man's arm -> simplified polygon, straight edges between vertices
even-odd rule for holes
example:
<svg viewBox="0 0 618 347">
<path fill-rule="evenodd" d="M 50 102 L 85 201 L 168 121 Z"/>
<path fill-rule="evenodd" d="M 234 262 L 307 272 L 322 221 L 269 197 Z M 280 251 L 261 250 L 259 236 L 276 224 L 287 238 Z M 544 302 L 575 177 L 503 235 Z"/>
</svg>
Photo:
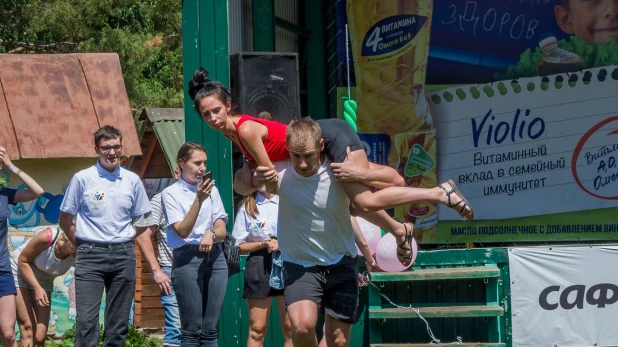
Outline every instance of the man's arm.
<svg viewBox="0 0 618 347">
<path fill-rule="evenodd" d="M 77 246 L 75 238 L 75 233 L 76 229 L 74 221 L 74 215 L 61 211 L 59 218 L 59 225 L 69 239 L 73 244 Z"/>
<path fill-rule="evenodd" d="M 366 240 L 363 235 L 359 225 L 358 224 L 355 217 L 351 216 L 351 221 L 353 229 L 355 233 L 355 243 L 365 259 L 366 263 L 367 271 L 370 272 L 374 271 L 377 268 L 377 264 L 374 259 L 371 253 L 370 249 Z"/>
<path fill-rule="evenodd" d="M 134 224 L 134 229 L 136 232 L 136 237 L 138 237 L 144 233 L 145 233 L 148 228 L 147 227 L 143 227 L 135 226 Z"/>
<path fill-rule="evenodd" d="M 171 295 L 171 281 L 167 275 L 162 270 L 155 256 L 155 254 L 151 239 L 152 235 L 156 235 L 158 227 L 157 225 L 152 225 L 143 229 L 145 229 L 145 231 L 138 235 L 136 239 L 137 242 L 142 255 L 152 270 L 154 279 L 159 286 L 160 290 L 166 295 Z"/>
<path fill-rule="evenodd" d="M 388 166 L 380 165 L 369 162 L 369 167 L 368 169 L 358 166 L 352 158 L 352 154 L 348 147 L 348 157 L 343 163 L 331 163 L 330 166 L 334 176 L 339 182 L 359 182 L 371 187 L 382 189 L 397 186 L 405 186 L 405 181 L 396 170 Z"/>
</svg>

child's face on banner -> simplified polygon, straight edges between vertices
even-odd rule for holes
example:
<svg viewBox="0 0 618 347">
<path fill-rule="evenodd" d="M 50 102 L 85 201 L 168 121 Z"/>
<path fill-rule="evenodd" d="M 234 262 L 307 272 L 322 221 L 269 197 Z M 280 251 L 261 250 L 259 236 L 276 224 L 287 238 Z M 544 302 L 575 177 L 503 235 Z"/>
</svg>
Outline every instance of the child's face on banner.
<svg viewBox="0 0 618 347">
<path fill-rule="evenodd" d="M 568 0 L 568 8 L 561 5 L 555 7 L 556 20 L 562 30 L 571 35 L 578 36 L 588 43 L 597 42 L 603 44 L 607 44 L 611 39 L 618 43 L 618 1 L 612 0 Z"/>
</svg>

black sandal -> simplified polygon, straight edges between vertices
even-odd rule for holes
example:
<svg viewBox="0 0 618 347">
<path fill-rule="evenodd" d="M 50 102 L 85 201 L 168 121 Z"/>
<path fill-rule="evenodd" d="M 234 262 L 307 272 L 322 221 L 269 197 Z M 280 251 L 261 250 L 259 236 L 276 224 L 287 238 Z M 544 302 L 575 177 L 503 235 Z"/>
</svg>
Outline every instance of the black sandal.
<svg viewBox="0 0 618 347">
<path fill-rule="evenodd" d="M 413 230 L 409 231 L 406 224 L 403 223 L 405 230 L 405 238 L 397 247 L 397 257 L 401 264 L 407 267 L 410 263 L 413 255 L 411 245 L 412 247 L 412 240 Z M 402 254 L 398 251 L 400 250 L 409 251 L 409 255 Z"/>
<path fill-rule="evenodd" d="M 468 202 L 452 180 L 450 178 L 446 183 L 450 184 L 453 188 L 449 191 L 441 184 L 438 185 L 441 189 L 445 191 L 448 199 L 448 207 L 453 208 L 458 207 L 456 206 L 462 205 L 458 212 L 463 220 L 474 220 L 474 213 L 472 207 Z M 451 201 L 451 194 L 455 193 L 460 199 L 460 201 L 454 204 Z M 469 217 L 465 215 L 466 210 L 467 206 L 470 210 L 470 215 Z"/>
</svg>

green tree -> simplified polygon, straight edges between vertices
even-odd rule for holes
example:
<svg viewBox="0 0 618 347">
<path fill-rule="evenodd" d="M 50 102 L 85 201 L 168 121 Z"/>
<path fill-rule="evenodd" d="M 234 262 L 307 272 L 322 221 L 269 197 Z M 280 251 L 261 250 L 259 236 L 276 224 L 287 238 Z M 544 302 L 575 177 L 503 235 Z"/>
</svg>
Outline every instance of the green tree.
<svg viewBox="0 0 618 347">
<path fill-rule="evenodd" d="M 0 0 L 0 53 L 25 54 L 108 52 L 114 52 L 119 55 L 128 94 L 134 113 L 139 113 L 143 107 L 182 107 L 183 97 L 181 22 L 181 2 L 177 0 L 110 0 L 106 1 L 94 0 Z"/>
</svg>

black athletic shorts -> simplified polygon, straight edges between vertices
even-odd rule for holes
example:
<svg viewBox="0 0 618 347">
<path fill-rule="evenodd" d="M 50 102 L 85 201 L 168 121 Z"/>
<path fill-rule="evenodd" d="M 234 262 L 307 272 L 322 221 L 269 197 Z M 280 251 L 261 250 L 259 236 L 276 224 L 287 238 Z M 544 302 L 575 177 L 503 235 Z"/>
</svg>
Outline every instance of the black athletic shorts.
<svg viewBox="0 0 618 347">
<path fill-rule="evenodd" d="M 337 264 L 326 266 L 315 266 L 306 268 L 294 263 L 284 262 L 284 268 L 286 272 L 284 295 L 286 308 L 291 304 L 303 300 L 310 300 L 317 304 L 321 311 L 344 323 L 354 324 L 358 321 L 360 316 L 358 307 L 359 301 L 358 270 L 356 257 L 345 256 Z"/>
<path fill-rule="evenodd" d="M 344 161 L 347 156 L 346 148 L 349 147 L 352 152 L 359 150 L 364 150 L 360 139 L 356 133 L 344 120 L 334 118 L 332 119 L 326 119 L 317 121 L 320 126 L 325 145 L 324 151 L 330 158 L 334 162 L 339 163 Z"/>
<path fill-rule="evenodd" d="M 266 249 L 262 249 L 257 251 L 250 253 L 247 259 L 244 274 L 244 287 L 243 298 L 259 298 L 279 296 L 284 294 L 283 289 L 272 289 L 269 282 L 272 269 L 272 254 Z"/>
</svg>

